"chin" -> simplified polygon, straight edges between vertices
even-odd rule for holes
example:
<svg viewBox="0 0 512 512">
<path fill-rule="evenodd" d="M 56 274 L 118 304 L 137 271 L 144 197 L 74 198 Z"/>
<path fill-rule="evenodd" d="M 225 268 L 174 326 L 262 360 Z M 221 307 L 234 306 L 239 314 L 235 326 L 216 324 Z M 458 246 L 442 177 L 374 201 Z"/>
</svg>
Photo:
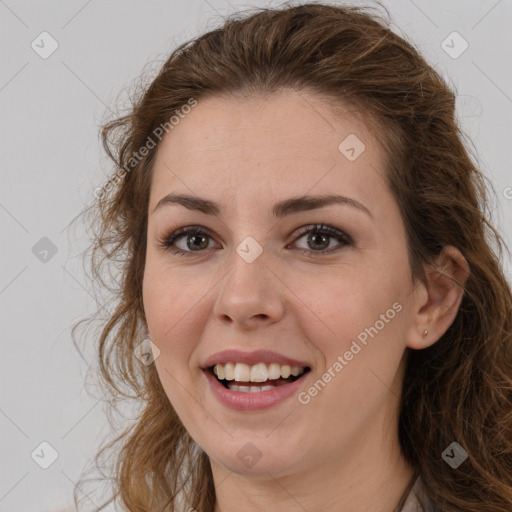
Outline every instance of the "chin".
<svg viewBox="0 0 512 512">
<path fill-rule="evenodd" d="M 263 477 L 268 478 L 269 473 L 274 477 L 282 476 L 299 470 L 299 466 L 303 461 L 304 446 L 295 448 L 283 445 L 283 440 L 277 437 L 272 442 L 267 438 L 268 430 L 252 438 L 245 436 L 240 441 L 235 434 L 230 442 L 221 453 L 213 440 L 214 449 L 209 457 L 229 471 L 241 475 L 251 477 Z"/>
</svg>

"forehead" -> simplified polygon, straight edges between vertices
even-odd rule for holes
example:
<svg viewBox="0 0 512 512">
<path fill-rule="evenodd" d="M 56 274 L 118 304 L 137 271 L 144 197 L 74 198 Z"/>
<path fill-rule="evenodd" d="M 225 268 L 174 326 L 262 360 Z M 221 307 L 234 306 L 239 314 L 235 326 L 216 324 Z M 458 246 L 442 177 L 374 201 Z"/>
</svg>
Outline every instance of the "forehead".
<svg viewBox="0 0 512 512">
<path fill-rule="evenodd" d="M 152 193 L 151 204 L 157 202 L 156 191 L 193 193 L 203 196 L 214 195 L 217 200 L 231 198 L 234 190 L 241 197 L 263 200 L 272 196 L 277 199 L 285 188 L 287 195 L 298 195 L 310 193 L 350 193 L 362 202 L 372 202 L 377 191 L 383 187 L 383 150 L 370 127 L 370 121 L 349 106 L 331 102 L 310 92 L 284 90 L 266 96 L 230 97 L 211 96 L 201 100 L 161 141 L 153 168 Z"/>
</svg>

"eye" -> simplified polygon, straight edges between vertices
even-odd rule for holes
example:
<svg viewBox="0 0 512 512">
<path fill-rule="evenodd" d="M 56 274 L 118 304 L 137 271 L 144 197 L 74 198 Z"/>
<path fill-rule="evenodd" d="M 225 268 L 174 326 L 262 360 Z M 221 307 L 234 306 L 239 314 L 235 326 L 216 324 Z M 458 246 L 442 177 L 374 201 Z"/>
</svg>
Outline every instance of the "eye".
<svg viewBox="0 0 512 512">
<path fill-rule="evenodd" d="M 340 247 L 333 249 L 329 248 L 331 239 L 335 239 L 339 241 L 341 246 L 348 246 L 353 245 L 353 241 L 350 236 L 339 230 L 330 226 L 322 225 L 313 225 L 311 226 L 304 226 L 297 231 L 298 237 L 295 241 L 299 240 L 307 235 L 306 242 L 313 249 L 301 249 L 299 252 L 306 255 L 319 256 L 332 253 L 338 250 Z M 324 250 L 328 248 L 330 250 Z"/>
<path fill-rule="evenodd" d="M 200 252 L 204 249 L 210 248 L 208 239 L 212 240 L 212 235 L 208 229 L 198 226 L 187 226 L 178 229 L 158 241 L 159 245 L 166 250 L 172 250 L 172 254 L 183 256 L 190 256 L 195 252 Z M 343 232 L 330 226 L 322 225 L 309 225 L 299 229 L 295 234 L 297 236 L 296 241 L 308 235 L 307 242 L 312 244 L 313 249 L 300 249 L 299 253 L 308 255 L 317 256 L 329 254 L 339 249 L 330 247 L 330 239 L 335 239 L 339 242 L 338 246 L 348 246 L 353 245 L 353 241 L 351 237 Z M 185 239 L 181 246 L 179 246 L 181 239 Z"/>
<path fill-rule="evenodd" d="M 163 248 L 169 250 L 173 248 L 172 252 L 177 255 L 184 256 L 188 256 L 193 252 L 199 252 L 203 249 L 208 248 L 208 238 L 212 238 L 212 237 L 208 229 L 197 226 L 186 226 L 176 230 L 159 241 L 159 245 Z M 185 242 L 181 248 L 177 245 L 177 241 L 185 237 Z"/>
</svg>

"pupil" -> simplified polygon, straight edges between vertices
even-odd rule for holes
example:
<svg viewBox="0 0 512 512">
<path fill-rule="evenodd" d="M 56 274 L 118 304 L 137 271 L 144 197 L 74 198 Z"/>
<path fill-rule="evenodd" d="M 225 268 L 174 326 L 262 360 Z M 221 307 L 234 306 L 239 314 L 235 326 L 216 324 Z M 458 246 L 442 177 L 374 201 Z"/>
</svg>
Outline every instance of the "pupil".
<svg viewBox="0 0 512 512">
<path fill-rule="evenodd" d="M 316 244 L 316 237 L 321 237 L 324 241 L 324 243 L 327 239 L 328 238 L 324 235 L 318 233 L 314 233 L 313 235 L 312 233 L 312 239 L 315 241 L 312 243 Z M 324 247 L 319 247 L 322 248 Z M 321 245 L 321 242 L 320 243 Z"/>
<path fill-rule="evenodd" d="M 206 237 L 198 235 L 193 235 L 189 237 L 189 242 L 191 238 L 192 239 L 196 239 L 200 238 L 202 241 L 202 242 L 206 241 Z M 208 245 L 203 243 L 204 244 L 198 243 L 200 244 L 192 243 L 193 247 L 198 248 L 203 248 Z"/>
</svg>

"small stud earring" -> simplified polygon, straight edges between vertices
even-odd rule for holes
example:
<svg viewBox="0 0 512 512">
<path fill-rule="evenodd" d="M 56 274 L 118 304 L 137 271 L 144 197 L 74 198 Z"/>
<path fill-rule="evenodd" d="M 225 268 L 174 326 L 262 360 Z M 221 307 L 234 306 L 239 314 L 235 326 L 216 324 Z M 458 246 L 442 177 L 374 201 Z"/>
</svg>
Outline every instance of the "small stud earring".
<svg viewBox="0 0 512 512">
<path fill-rule="evenodd" d="M 428 331 L 426 328 L 424 332 L 423 331 L 423 336 L 427 336 L 428 335 Z"/>
</svg>

